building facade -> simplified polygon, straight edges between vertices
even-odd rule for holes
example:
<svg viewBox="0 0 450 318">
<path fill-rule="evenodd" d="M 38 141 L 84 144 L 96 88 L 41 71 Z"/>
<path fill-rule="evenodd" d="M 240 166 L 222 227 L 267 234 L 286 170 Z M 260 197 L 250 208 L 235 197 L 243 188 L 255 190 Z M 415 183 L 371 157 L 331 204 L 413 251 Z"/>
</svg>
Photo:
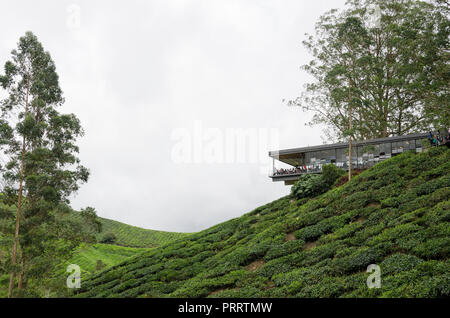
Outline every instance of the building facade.
<svg viewBox="0 0 450 318">
<path fill-rule="evenodd" d="M 323 164 L 335 164 L 336 166 L 346 170 L 349 168 L 348 143 L 337 143 L 325 145 L 281 150 L 269 152 L 269 156 L 273 159 L 273 169 L 269 176 L 275 182 L 284 181 L 286 185 L 292 185 L 302 174 L 313 173 L 321 173 Z M 412 151 L 421 152 L 425 146 L 424 142 L 428 143 L 428 133 L 421 133 L 402 136 L 398 136 L 361 141 L 352 143 L 352 169 L 365 169 L 370 167 L 381 161 L 406 151 Z M 290 168 L 284 169 L 277 169 L 275 166 L 277 160 L 290 166 Z"/>
</svg>

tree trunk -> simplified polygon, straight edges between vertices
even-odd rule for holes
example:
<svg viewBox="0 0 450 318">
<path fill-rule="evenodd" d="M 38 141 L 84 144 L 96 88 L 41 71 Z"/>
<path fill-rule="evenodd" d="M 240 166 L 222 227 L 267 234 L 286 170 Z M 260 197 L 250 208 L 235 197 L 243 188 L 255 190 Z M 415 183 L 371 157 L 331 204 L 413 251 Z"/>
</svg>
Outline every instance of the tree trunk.
<svg viewBox="0 0 450 318">
<path fill-rule="evenodd" d="M 23 250 L 22 250 L 21 267 L 22 265 L 21 270 L 19 274 L 18 281 L 18 289 L 19 293 L 21 292 L 23 285 L 25 270 L 25 256 Z"/>
<path fill-rule="evenodd" d="M 17 255 L 17 251 L 19 236 L 20 220 L 21 216 L 22 198 L 23 192 L 24 170 L 24 165 L 25 149 L 26 151 L 25 145 L 26 139 L 24 135 L 23 137 L 22 152 L 21 159 L 20 174 L 19 189 L 17 207 L 16 223 L 15 227 L 14 242 L 13 246 L 11 263 L 12 265 L 12 269 L 10 275 L 10 279 L 8 293 L 8 298 L 11 298 L 13 292 L 15 277 L 15 268 Z M 29 73 L 27 76 L 27 89 L 26 96 L 25 117 L 28 112 L 28 108 L 29 88 L 30 84 Z"/>
</svg>

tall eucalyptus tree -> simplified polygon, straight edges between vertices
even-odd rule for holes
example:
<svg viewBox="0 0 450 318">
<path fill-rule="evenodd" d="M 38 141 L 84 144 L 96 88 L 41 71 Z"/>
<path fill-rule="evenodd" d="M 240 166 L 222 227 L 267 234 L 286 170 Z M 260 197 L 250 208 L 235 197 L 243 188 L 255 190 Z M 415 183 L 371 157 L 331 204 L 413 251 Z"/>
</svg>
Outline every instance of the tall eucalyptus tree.
<svg viewBox="0 0 450 318">
<path fill-rule="evenodd" d="M 10 202 L 15 202 L 17 209 L 11 260 L 10 282 L 8 296 L 12 297 L 15 284 L 15 276 L 19 271 L 18 285 L 21 289 L 25 271 L 38 263 L 34 262 L 44 251 L 55 220 L 54 210 L 68 203 L 68 196 L 79 188 L 80 183 L 88 181 L 89 171 L 80 164 L 77 154 L 79 150 L 75 143 L 77 138 L 83 135 L 83 130 L 77 117 L 73 114 L 61 114 L 56 110 L 64 102 L 55 65 L 49 53 L 45 51 L 42 45 L 34 34 L 28 32 L 18 41 L 18 47 L 11 52 L 11 60 L 5 63 L 4 74 L 0 76 L 0 83 L 8 96 L 1 101 L 0 144 L 1 150 L 9 159 L 1 172 L 6 184 L 4 192 Z M 21 258 L 19 266 L 17 259 L 19 248 Z"/>
</svg>

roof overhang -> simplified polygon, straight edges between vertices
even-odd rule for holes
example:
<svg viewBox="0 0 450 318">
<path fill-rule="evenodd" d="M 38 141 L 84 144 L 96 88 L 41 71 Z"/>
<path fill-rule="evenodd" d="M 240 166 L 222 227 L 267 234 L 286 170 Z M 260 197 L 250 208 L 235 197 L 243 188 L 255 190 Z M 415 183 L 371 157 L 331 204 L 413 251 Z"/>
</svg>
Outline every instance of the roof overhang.
<svg viewBox="0 0 450 318">
<path fill-rule="evenodd" d="M 278 160 L 298 158 L 298 154 L 310 152 L 327 150 L 345 148 L 349 146 L 348 142 L 343 143 L 339 143 L 319 145 L 317 146 L 306 147 L 287 149 L 275 151 L 270 151 L 269 156 Z M 428 134 L 426 133 L 420 133 L 418 134 L 413 134 L 402 136 L 396 136 L 384 138 L 379 138 L 370 140 L 362 141 L 357 141 L 352 143 L 353 146 L 362 146 L 392 142 L 404 141 L 421 139 L 423 138 L 427 138 Z"/>
</svg>

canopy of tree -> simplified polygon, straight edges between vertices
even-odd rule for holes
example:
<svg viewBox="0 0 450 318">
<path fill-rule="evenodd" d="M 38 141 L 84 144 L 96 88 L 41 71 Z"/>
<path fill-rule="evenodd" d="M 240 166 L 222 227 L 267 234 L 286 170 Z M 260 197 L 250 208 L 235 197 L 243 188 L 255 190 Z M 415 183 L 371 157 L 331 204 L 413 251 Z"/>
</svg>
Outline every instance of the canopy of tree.
<svg viewBox="0 0 450 318">
<path fill-rule="evenodd" d="M 316 35 L 308 35 L 304 43 L 313 55 L 313 59 L 302 67 L 313 77 L 313 81 L 307 84 L 303 94 L 288 104 L 302 106 L 304 110 L 313 112 L 314 116 L 310 124 L 323 124 L 328 128 L 326 132 L 329 138 L 340 140 L 348 136 L 358 139 L 365 139 L 405 134 L 450 126 L 449 87 L 450 79 L 449 56 L 449 5 L 446 1 L 376 0 L 348 0 L 346 10 L 332 10 L 321 16 L 316 25 Z M 349 119 L 353 119 L 350 126 Z"/>
</svg>

